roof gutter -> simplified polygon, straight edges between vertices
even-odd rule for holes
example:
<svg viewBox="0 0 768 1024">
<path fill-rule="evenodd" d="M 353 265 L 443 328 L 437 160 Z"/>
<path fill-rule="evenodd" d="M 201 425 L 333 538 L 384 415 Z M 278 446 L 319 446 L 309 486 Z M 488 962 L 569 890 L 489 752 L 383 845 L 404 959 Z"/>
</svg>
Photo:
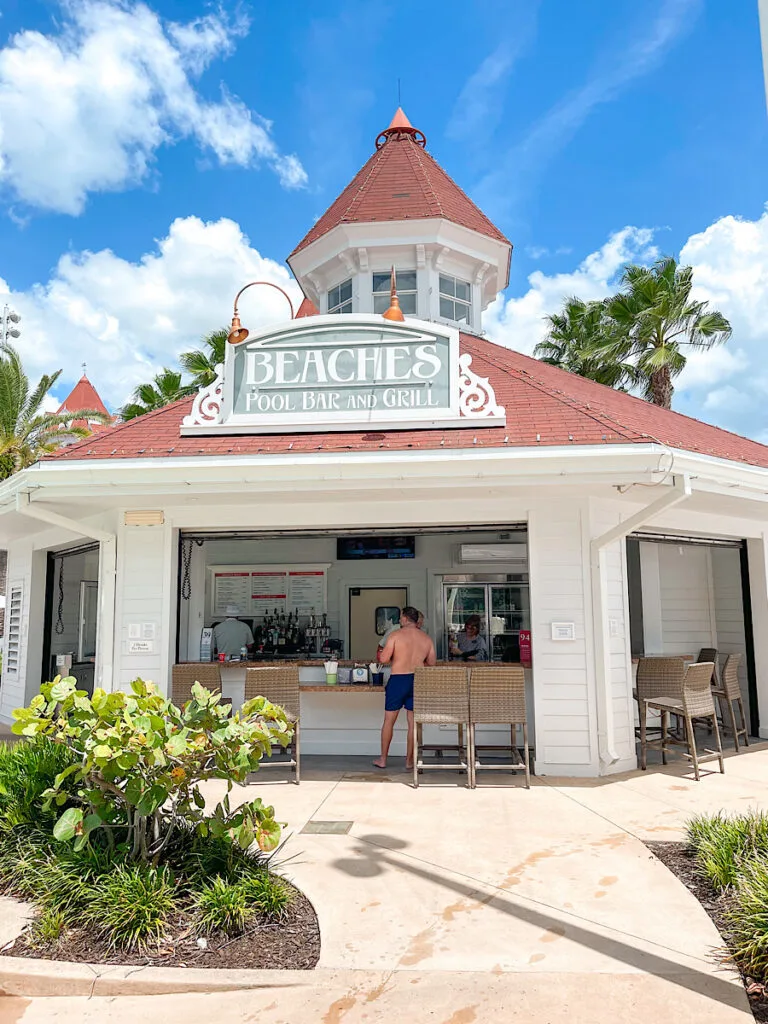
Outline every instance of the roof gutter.
<svg viewBox="0 0 768 1024">
<path fill-rule="evenodd" d="M 591 583 L 595 649 L 596 685 L 598 728 L 598 752 L 604 771 L 621 759 L 615 748 L 615 735 L 612 702 L 612 683 L 610 667 L 610 635 L 607 614 L 607 598 L 608 584 L 605 552 L 607 548 L 649 522 L 661 513 L 687 500 L 693 494 L 688 474 L 674 476 L 672 488 L 654 501 L 607 531 L 590 541 Z"/>
<path fill-rule="evenodd" d="M 22 515 L 94 540 L 99 541 L 99 560 L 98 585 L 99 609 L 98 613 L 95 676 L 95 683 L 108 691 L 113 689 L 114 670 L 117 540 L 117 535 L 86 523 L 71 519 L 38 504 L 31 503 L 29 491 L 18 491 L 15 496 L 15 511 Z"/>
</svg>

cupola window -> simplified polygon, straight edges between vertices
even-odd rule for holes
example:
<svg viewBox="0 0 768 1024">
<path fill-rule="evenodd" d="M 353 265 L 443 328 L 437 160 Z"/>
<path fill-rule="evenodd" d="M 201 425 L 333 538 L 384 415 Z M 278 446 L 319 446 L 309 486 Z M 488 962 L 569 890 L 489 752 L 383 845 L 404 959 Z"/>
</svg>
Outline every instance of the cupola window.
<svg viewBox="0 0 768 1024">
<path fill-rule="evenodd" d="M 352 280 L 349 279 L 330 289 L 328 293 L 328 313 L 350 313 L 353 311 L 352 306 Z"/>
<path fill-rule="evenodd" d="M 439 274 L 439 308 L 440 316 L 453 322 L 471 324 L 471 288 L 470 284 L 448 275 Z"/>
<path fill-rule="evenodd" d="M 396 287 L 400 308 L 405 315 L 415 316 L 417 312 L 417 274 L 415 270 L 396 270 Z M 391 277 L 391 271 L 373 274 L 373 313 L 382 314 L 390 307 Z"/>
</svg>

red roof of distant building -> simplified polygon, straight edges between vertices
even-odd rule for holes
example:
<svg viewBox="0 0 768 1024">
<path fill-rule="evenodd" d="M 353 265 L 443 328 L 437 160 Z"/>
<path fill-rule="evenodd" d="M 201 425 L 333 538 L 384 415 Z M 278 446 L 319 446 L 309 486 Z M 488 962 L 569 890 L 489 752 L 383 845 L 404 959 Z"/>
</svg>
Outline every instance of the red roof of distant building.
<svg viewBox="0 0 768 1024">
<path fill-rule="evenodd" d="M 58 411 L 59 413 L 70 412 L 76 412 L 82 410 L 90 410 L 99 412 L 105 415 L 110 415 L 98 393 L 86 375 L 84 374 L 64 401 Z"/>
<path fill-rule="evenodd" d="M 356 176 L 296 247 L 291 255 L 297 253 L 342 223 L 367 223 L 432 218 L 442 218 L 510 245 L 506 238 L 439 165 L 425 149 L 426 141 L 422 133 L 413 127 L 399 107 L 389 127 L 378 137 L 376 150 Z"/>
<path fill-rule="evenodd" d="M 59 408 L 58 413 L 74 413 L 84 410 L 99 412 L 106 416 L 110 416 L 108 411 L 95 388 L 84 373 L 78 382 Z M 105 429 L 103 424 L 89 424 L 86 419 L 73 421 L 75 425 L 89 427 L 95 430 Z"/>
<path fill-rule="evenodd" d="M 51 457 L 70 460 L 212 456 L 314 452 L 452 449 L 471 449 L 600 445 L 656 442 L 679 449 L 768 468 L 767 446 L 593 382 L 475 336 L 461 334 L 460 349 L 472 356 L 472 371 L 490 379 L 498 403 L 506 408 L 506 427 L 482 427 L 468 418 L 466 427 L 446 430 L 422 429 L 370 433 L 365 429 L 343 432 L 246 435 L 180 436 L 181 419 L 191 411 L 192 398 L 188 398 L 72 445 Z"/>
</svg>

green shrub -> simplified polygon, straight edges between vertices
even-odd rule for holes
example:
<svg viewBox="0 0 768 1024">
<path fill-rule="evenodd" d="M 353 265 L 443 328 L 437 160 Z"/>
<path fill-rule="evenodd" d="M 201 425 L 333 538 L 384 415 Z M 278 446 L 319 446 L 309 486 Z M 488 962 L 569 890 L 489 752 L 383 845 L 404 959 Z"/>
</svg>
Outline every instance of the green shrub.
<svg viewBox="0 0 768 1024">
<path fill-rule="evenodd" d="M 231 810 L 228 793 L 234 782 L 244 784 L 274 744 L 288 745 L 293 731 L 283 710 L 258 696 L 232 715 L 230 705 L 221 706 L 221 694 L 213 694 L 195 682 L 190 700 L 180 709 L 156 693 L 152 684 L 135 680 L 130 694 L 95 689 L 92 697 L 77 688 L 74 677 L 58 678 L 44 685 L 28 707 L 14 710 L 13 733 L 31 737 L 49 737 L 69 749 L 67 763 L 44 793 L 46 809 L 55 807 L 60 814 L 53 829 L 54 838 L 82 850 L 98 836 L 112 847 L 122 842 L 121 830 L 127 837 L 126 859 L 156 864 L 162 862 L 177 827 L 194 827 L 202 837 L 227 838 L 246 849 L 255 842 L 263 851 L 275 850 L 280 840 L 280 825 L 275 821 L 273 808 L 256 799 Z M 211 778 L 227 781 L 228 795 L 208 813 L 198 784 Z"/>
<path fill-rule="evenodd" d="M 756 858 L 742 865 L 734 888 L 733 899 L 727 914 L 729 924 L 731 928 L 731 952 L 743 973 L 762 981 L 768 980 L 768 861 L 764 858 Z"/>
<path fill-rule="evenodd" d="M 30 741 L 0 744 L 0 831 L 13 830 L 17 825 L 34 824 L 38 825 L 48 820 L 52 822 L 59 813 L 52 809 L 44 810 L 44 794 L 54 783 L 58 775 L 74 763 L 74 756 L 66 746 L 41 736 Z"/>
<path fill-rule="evenodd" d="M 266 870 L 261 870 L 245 878 L 239 883 L 249 905 L 260 914 L 271 920 L 278 921 L 284 918 L 288 907 L 292 899 L 292 892 L 284 880 Z"/>
<path fill-rule="evenodd" d="M 61 938 L 66 929 L 66 918 L 62 912 L 49 907 L 43 910 L 33 923 L 29 931 L 29 942 L 33 947 L 46 946 L 56 942 Z"/>
<path fill-rule="evenodd" d="M 689 824 L 687 832 L 689 846 L 694 853 L 699 872 L 719 891 L 725 890 L 736 883 L 743 866 L 755 857 L 768 856 L 768 816 L 763 812 L 750 812 L 746 814 L 729 816 L 721 813 L 710 816 L 699 816 Z"/>
<path fill-rule="evenodd" d="M 111 945 L 126 948 L 141 947 L 162 937 L 165 931 L 168 917 L 176 907 L 176 893 L 173 875 L 166 867 L 158 868 L 138 864 L 134 865 L 118 865 L 111 873 L 99 877 L 88 896 L 86 919 L 108 934 Z"/>
<path fill-rule="evenodd" d="M 209 882 L 201 886 L 194 896 L 194 903 L 197 909 L 197 918 L 201 930 L 207 933 L 221 931 L 229 935 L 240 934 L 251 912 L 242 885 L 230 882 L 217 875 Z"/>
</svg>

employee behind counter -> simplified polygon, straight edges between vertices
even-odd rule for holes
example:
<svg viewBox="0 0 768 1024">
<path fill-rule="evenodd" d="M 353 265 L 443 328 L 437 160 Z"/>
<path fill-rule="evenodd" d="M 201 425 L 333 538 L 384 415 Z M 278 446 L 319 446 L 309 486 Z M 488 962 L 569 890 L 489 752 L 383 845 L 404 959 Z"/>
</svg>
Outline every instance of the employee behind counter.
<svg viewBox="0 0 768 1024">
<path fill-rule="evenodd" d="M 242 649 L 251 646 L 254 640 L 252 632 L 249 626 L 236 617 L 241 613 L 237 605 L 227 605 L 226 610 L 226 618 L 215 626 L 213 630 L 214 647 L 218 654 L 223 654 L 228 658 L 240 658 Z"/>
<path fill-rule="evenodd" d="M 449 641 L 449 653 L 452 660 L 477 661 L 488 661 L 488 648 L 486 640 L 480 632 L 482 623 L 479 615 L 470 615 L 465 622 L 464 629 L 458 632 L 455 637 L 451 637 Z"/>
</svg>

